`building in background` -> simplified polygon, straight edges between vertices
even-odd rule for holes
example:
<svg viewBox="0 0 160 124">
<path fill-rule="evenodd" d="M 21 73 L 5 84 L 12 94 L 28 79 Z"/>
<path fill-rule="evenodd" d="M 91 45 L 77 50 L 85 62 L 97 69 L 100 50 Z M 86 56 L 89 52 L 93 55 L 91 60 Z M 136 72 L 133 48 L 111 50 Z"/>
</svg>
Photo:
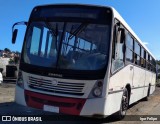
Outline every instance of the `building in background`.
<svg viewBox="0 0 160 124">
<path fill-rule="evenodd" d="M 6 76 L 7 72 L 7 66 L 11 66 L 9 67 L 13 66 L 16 66 L 16 68 L 19 63 L 20 53 L 18 52 L 11 51 L 7 48 L 3 49 L 5 50 L 0 50 L 0 70 L 3 76 L 6 77 L 7 75 Z"/>
</svg>

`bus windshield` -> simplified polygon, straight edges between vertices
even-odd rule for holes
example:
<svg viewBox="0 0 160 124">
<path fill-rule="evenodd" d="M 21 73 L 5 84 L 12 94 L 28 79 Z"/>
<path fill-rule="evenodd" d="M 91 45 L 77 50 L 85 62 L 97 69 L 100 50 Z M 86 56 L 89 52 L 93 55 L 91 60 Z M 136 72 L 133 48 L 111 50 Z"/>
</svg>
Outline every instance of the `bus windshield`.
<svg viewBox="0 0 160 124">
<path fill-rule="evenodd" d="M 41 21 L 32 21 L 29 26 L 27 32 L 26 36 L 24 49 L 23 56 L 24 63 L 39 66 L 51 68 L 65 69 L 76 70 L 96 70 L 103 69 L 106 64 L 108 57 L 109 42 L 110 38 L 111 25 L 107 24 L 94 23 L 90 22 L 80 22 L 79 20 L 72 22 L 69 17 L 68 20 L 62 21 L 49 21 L 45 20 Z"/>
</svg>

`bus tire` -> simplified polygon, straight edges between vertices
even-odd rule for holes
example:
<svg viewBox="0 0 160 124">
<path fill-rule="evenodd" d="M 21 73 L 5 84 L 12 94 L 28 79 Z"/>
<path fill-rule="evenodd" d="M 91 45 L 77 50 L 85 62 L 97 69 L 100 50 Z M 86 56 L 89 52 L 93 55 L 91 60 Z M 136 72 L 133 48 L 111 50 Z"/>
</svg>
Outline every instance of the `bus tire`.
<svg viewBox="0 0 160 124">
<path fill-rule="evenodd" d="M 117 119 L 120 120 L 124 118 L 126 114 L 129 104 L 129 95 L 128 97 L 129 93 L 128 95 L 128 90 L 125 88 L 123 92 L 121 103 L 120 109 L 117 114 Z"/>
<path fill-rule="evenodd" d="M 147 96 L 142 100 L 147 101 L 149 100 L 150 92 L 150 86 L 149 84 L 147 95 Z"/>
</svg>

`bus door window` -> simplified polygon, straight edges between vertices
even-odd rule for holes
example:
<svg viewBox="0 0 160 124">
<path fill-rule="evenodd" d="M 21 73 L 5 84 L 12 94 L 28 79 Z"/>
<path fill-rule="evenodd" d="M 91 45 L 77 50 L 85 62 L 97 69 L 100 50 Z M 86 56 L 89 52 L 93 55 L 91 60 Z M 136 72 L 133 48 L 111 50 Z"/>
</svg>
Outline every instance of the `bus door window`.
<svg viewBox="0 0 160 124">
<path fill-rule="evenodd" d="M 112 49 L 115 51 L 111 52 L 114 54 L 114 58 L 112 55 L 112 70 L 111 68 L 112 73 L 113 73 L 124 66 L 124 51 L 123 53 L 124 42 L 121 41 L 122 32 L 120 30 L 119 32 L 116 28 L 115 30 L 117 30 L 117 31 L 115 40 L 113 44 L 114 48 Z"/>
</svg>

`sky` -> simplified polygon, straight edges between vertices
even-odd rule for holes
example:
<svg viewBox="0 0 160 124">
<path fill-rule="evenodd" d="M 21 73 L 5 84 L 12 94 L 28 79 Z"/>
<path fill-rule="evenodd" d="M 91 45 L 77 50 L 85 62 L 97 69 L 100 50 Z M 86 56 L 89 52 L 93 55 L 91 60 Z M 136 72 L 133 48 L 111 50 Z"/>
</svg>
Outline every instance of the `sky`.
<svg viewBox="0 0 160 124">
<path fill-rule="evenodd" d="M 137 35 L 147 47 L 155 57 L 156 59 L 160 60 L 160 6 L 160 0 L 4 0 L 0 0 L 0 49 L 8 48 L 12 51 L 21 51 L 25 32 L 26 27 L 24 26 L 18 27 L 19 29 L 18 36 L 15 44 L 11 43 L 12 30 L 12 26 L 15 22 L 24 21 L 28 21 L 31 12 L 34 7 L 38 5 L 48 4 L 65 3 L 72 3 L 89 4 L 98 5 L 111 6 L 115 8 L 129 25 Z"/>
</svg>

